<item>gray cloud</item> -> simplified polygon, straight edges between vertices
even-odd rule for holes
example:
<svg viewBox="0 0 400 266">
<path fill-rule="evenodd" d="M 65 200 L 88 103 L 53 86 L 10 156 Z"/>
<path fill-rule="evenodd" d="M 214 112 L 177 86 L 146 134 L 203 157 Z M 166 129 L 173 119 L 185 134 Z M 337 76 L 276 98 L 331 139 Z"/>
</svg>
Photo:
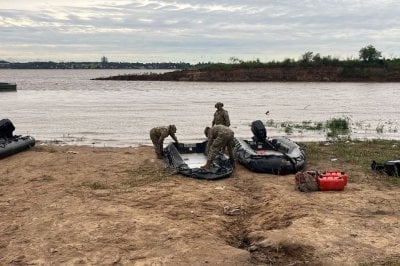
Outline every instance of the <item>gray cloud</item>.
<svg viewBox="0 0 400 266">
<path fill-rule="evenodd" d="M 232 56 L 245 60 L 259 58 L 263 61 L 297 58 L 306 51 L 342 57 L 357 56 L 359 48 L 372 44 L 386 56 L 399 56 L 400 26 L 397 17 L 400 12 L 400 4 L 395 1 L 360 1 L 330 0 L 326 1 L 310 0 L 291 1 L 287 0 L 275 1 L 196 1 L 192 0 L 182 1 L 133 1 L 124 1 L 120 4 L 97 1 L 97 5 L 90 5 L 80 0 L 82 6 L 73 5 L 65 6 L 60 5 L 31 9 L 25 6 L 9 8 L 0 10 L 0 59 L 29 60 L 36 59 L 62 61 L 70 60 L 85 61 L 98 61 L 101 55 L 106 55 L 112 61 L 185 61 L 195 63 L 199 61 L 220 61 L 225 62 Z"/>
</svg>

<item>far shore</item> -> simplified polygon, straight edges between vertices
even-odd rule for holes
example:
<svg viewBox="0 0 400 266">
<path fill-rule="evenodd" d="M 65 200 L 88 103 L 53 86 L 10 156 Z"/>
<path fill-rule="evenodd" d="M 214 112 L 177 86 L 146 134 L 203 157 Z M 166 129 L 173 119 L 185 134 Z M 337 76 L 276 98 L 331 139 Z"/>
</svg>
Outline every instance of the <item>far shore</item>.
<svg viewBox="0 0 400 266">
<path fill-rule="evenodd" d="M 160 73 L 134 74 L 95 78 L 94 80 L 113 80 L 136 81 L 175 81 L 198 82 L 400 82 L 400 70 L 387 70 L 381 67 L 356 67 L 348 68 L 340 66 L 296 66 L 290 67 L 272 66 L 270 67 L 238 68 L 226 69 L 206 69 L 182 70 Z"/>
</svg>

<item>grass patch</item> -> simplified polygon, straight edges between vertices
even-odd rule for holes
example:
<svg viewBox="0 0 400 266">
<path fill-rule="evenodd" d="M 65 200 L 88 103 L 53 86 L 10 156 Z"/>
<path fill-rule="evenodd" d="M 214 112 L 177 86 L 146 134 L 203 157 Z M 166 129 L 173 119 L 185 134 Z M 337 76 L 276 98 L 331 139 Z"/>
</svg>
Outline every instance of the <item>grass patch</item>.
<svg viewBox="0 0 400 266">
<path fill-rule="evenodd" d="M 400 256 L 392 256 L 394 257 L 389 257 L 368 262 L 360 263 L 360 266 L 396 266 L 400 265 Z"/>
<path fill-rule="evenodd" d="M 326 122 L 326 128 L 329 130 L 326 137 L 337 138 L 341 135 L 347 135 L 350 133 L 349 120 L 348 118 L 332 118 Z"/>
<path fill-rule="evenodd" d="M 330 143 L 309 142 L 301 143 L 307 155 L 307 169 L 323 170 L 336 169 L 349 173 L 350 178 L 355 178 L 367 175 L 376 174 L 376 172 L 371 170 L 371 165 L 372 161 L 382 162 L 400 158 L 400 141 L 386 140 L 374 140 L 370 141 L 338 141 Z M 381 180 L 390 182 L 391 184 L 400 185 L 400 179 L 384 175 Z"/>
<path fill-rule="evenodd" d="M 162 169 L 159 169 L 156 167 L 148 165 L 142 165 L 137 168 L 132 169 L 127 171 L 128 176 L 127 180 L 125 180 L 124 184 L 129 186 L 132 187 L 137 187 L 142 186 L 153 183 L 161 182 L 169 179 L 173 174 L 173 172 L 166 168 Z"/>
<path fill-rule="evenodd" d="M 283 128 L 286 134 L 292 134 L 294 129 L 297 129 L 301 131 L 305 130 L 316 131 L 321 131 L 325 129 L 323 123 L 321 122 L 303 121 L 300 123 L 284 122 L 280 123 L 280 127 Z M 273 127 L 277 128 L 278 126 L 273 120 L 269 120 L 266 124 L 267 127 Z"/>
</svg>

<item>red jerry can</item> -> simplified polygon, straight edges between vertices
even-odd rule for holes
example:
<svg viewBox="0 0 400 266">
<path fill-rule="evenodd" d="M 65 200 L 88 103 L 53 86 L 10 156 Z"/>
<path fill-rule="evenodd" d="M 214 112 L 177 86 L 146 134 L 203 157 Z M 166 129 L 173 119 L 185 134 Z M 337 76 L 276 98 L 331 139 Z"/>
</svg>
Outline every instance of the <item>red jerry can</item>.
<svg viewBox="0 0 400 266">
<path fill-rule="evenodd" d="M 318 177 L 319 189 L 322 191 L 326 191 L 335 190 L 333 191 L 343 190 L 346 184 L 347 184 L 347 180 L 348 176 L 343 172 L 336 170 L 330 170 L 320 174 Z"/>
</svg>

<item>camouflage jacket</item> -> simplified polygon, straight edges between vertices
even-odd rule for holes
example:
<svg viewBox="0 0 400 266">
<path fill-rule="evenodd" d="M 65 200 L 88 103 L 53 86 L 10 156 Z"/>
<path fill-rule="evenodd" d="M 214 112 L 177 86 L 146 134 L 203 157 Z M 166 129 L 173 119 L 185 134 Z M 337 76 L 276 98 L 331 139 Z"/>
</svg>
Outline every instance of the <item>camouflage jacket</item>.
<svg viewBox="0 0 400 266">
<path fill-rule="evenodd" d="M 178 141 L 174 133 L 171 133 L 168 126 L 163 126 L 159 127 L 156 127 L 152 129 L 151 128 L 150 134 L 158 139 L 158 144 L 162 144 L 165 138 L 169 136 L 169 135 L 173 138 L 175 142 L 179 142 Z"/>
<path fill-rule="evenodd" d="M 233 158 L 233 153 L 234 137 L 234 133 L 229 127 L 222 125 L 214 125 L 210 130 L 208 135 L 207 152 L 207 153 L 212 152 L 216 152 L 210 150 L 213 146 L 214 141 L 218 138 L 220 138 L 224 139 L 228 141 L 226 144 L 228 149 L 228 151 L 230 158 Z M 225 147 L 219 146 L 220 142 L 217 147 L 213 147 L 218 149 L 222 149 Z"/>
<path fill-rule="evenodd" d="M 227 111 L 223 109 L 219 110 L 217 110 L 214 114 L 214 118 L 212 122 L 212 126 L 217 125 L 224 125 L 228 127 L 230 126 L 230 121 L 229 116 Z"/>
</svg>

